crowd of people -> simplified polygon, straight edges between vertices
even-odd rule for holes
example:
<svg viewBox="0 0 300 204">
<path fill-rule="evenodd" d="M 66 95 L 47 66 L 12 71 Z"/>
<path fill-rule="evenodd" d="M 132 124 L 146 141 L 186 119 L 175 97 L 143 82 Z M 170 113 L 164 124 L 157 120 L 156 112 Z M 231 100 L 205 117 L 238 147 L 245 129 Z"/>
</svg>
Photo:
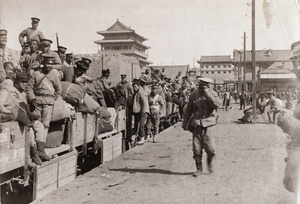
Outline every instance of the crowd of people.
<svg viewBox="0 0 300 204">
<path fill-rule="evenodd" d="M 44 34 L 37 29 L 41 19 L 33 17 L 31 23 L 32 27 L 24 29 L 19 36 L 20 47 L 22 47 L 21 56 L 16 56 L 15 52 L 6 46 L 8 32 L 4 29 L 0 29 L 0 106 L 1 122 L 16 120 L 33 129 L 35 134 L 31 139 L 30 146 L 31 158 L 34 163 L 40 165 L 44 159 L 49 162 L 50 158 L 45 152 L 45 144 L 51 122 L 55 111 L 55 107 L 64 105 L 59 102 L 61 98 L 71 105 L 77 111 L 90 113 L 97 111 L 110 107 L 117 109 L 126 107 L 129 113 L 135 117 L 136 143 L 142 145 L 147 140 L 151 138 L 155 144 L 159 130 L 160 119 L 165 113 L 165 104 L 168 102 L 176 103 L 179 107 L 181 117 L 191 91 L 196 88 L 195 84 L 191 82 L 179 71 L 177 76 L 173 80 L 166 75 L 164 69 L 160 70 L 153 70 L 147 69 L 142 73 L 141 77 L 130 82 L 126 81 L 126 74 L 121 74 L 121 80 L 114 88 L 109 80 L 110 72 L 109 68 L 102 70 L 102 75 L 96 78 L 92 78 L 87 75 L 87 71 L 92 63 L 91 59 L 84 57 L 78 58 L 71 53 L 67 53 L 67 48 L 63 46 L 58 46 L 56 52 L 51 49 L 52 41 L 46 38 Z M 94 108 L 90 106 L 88 96 L 99 105 Z M 132 143 L 134 138 L 129 135 L 128 141 Z M 59 113 L 65 111 L 61 106 Z"/>
</svg>

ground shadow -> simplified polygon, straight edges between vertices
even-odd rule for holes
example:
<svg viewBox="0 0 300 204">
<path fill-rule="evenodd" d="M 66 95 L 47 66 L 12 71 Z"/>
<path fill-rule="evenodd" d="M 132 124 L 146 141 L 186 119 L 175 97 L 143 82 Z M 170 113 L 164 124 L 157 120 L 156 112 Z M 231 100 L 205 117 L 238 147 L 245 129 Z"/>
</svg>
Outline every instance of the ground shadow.
<svg viewBox="0 0 300 204">
<path fill-rule="evenodd" d="M 111 171 L 118 171 L 132 173 L 155 173 L 160 174 L 177 175 L 191 175 L 195 172 L 174 172 L 167 170 L 151 168 L 152 169 L 141 169 L 125 168 L 121 168 L 117 169 L 108 169 Z"/>
</svg>

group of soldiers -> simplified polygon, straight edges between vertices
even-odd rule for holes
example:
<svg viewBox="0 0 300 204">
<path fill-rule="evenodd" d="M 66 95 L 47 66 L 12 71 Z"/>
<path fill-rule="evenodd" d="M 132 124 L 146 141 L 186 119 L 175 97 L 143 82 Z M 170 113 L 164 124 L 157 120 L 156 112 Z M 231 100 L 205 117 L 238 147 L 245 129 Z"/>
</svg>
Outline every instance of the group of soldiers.
<svg viewBox="0 0 300 204">
<path fill-rule="evenodd" d="M 89 95 L 103 107 L 112 107 L 117 108 L 121 106 L 126 106 L 135 118 L 135 127 L 138 144 L 144 144 L 145 140 L 152 138 L 153 142 L 156 142 L 156 136 L 159 130 L 160 117 L 164 114 L 166 102 L 177 103 L 182 117 L 184 107 L 187 103 L 191 90 L 197 88 L 194 84 L 188 80 L 187 76 L 181 76 L 181 72 L 173 79 L 167 77 L 164 70 L 152 70 L 146 69 L 138 79 L 128 82 L 125 74 L 121 74 L 121 81 L 114 88 L 109 80 L 110 72 L 109 68 L 102 70 L 102 75 L 96 78 L 92 78 L 87 75 L 91 63 L 91 59 L 85 57 L 77 58 L 71 53 L 66 53 L 67 48 L 63 46 L 58 46 L 56 51 L 51 50 L 52 41 L 46 38 L 44 34 L 37 29 L 41 19 L 34 17 L 31 20 L 31 27 L 22 31 L 19 36 L 19 41 L 22 48 L 21 56 L 19 58 L 15 52 L 6 46 L 8 32 L 4 29 L 0 29 L 0 110 L 2 122 L 5 122 L 5 114 L 11 114 L 19 111 L 8 106 L 11 101 L 17 101 L 23 103 L 22 108 L 26 110 L 25 113 L 30 116 L 30 122 L 24 124 L 34 129 L 35 134 L 31 141 L 31 157 L 33 162 L 37 164 L 42 164 L 42 160 L 50 160 L 44 149 L 54 105 L 57 99 L 61 96 L 62 90 L 62 82 L 74 83 L 78 85 Z M 83 102 L 81 100 L 77 102 L 79 110 Z M 131 137 L 128 140 L 133 141 Z"/>
</svg>

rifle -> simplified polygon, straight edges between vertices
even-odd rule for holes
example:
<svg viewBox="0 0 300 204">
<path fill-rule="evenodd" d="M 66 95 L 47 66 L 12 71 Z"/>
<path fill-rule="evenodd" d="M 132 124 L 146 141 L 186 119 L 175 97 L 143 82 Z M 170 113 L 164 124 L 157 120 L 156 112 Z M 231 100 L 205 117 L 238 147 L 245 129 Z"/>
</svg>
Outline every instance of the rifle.
<svg viewBox="0 0 300 204">
<path fill-rule="evenodd" d="M 58 51 L 59 43 L 59 39 L 57 33 L 56 34 L 56 39 L 57 45 L 57 49 Z"/>
</svg>

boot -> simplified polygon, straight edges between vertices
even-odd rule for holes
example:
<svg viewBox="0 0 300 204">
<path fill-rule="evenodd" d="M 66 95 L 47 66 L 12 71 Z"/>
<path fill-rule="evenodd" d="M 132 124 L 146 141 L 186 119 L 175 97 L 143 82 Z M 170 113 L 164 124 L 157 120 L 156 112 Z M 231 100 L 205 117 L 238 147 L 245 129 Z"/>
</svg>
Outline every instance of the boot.
<svg viewBox="0 0 300 204">
<path fill-rule="evenodd" d="M 50 157 L 45 153 L 45 143 L 43 142 L 37 142 L 37 146 L 38 156 L 43 159 L 47 161 L 50 161 Z"/>
<path fill-rule="evenodd" d="M 213 173 L 214 170 L 213 165 L 213 158 L 207 158 L 208 169 L 210 173 Z"/>
<path fill-rule="evenodd" d="M 196 162 L 196 167 L 197 169 L 195 173 L 193 173 L 194 178 L 195 177 L 199 177 L 198 176 L 202 175 L 203 167 L 202 166 L 202 162 Z"/>
<path fill-rule="evenodd" d="M 156 135 L 153 135 L 153 143 L 156 143 Z"/>
<path fill-rule="evenodd" d="M 4 107 L 4 103 L 5 103 L 8 97 L 9 93 L 9 92 L 3 89 L 3 90 L 0 91 L 0 113 L 4 113 L 7 114 L 11 113 L 11 111 Z"/>
<path fill-rule="evenodd" d="M 141 137 L 140 141 L 137 142 L 137 145 L 143 145 L 144 143 L 144 137 Z"/>
<path fill-rule="evenodd" d="M 41 159 L 39 158 L 37 150 L 35 146 L 34 147 L 30 147 L 30 152 L 31 158 L 34 163 L 38 165 L 41 165 L 42 163 Z"/>
</svg>

